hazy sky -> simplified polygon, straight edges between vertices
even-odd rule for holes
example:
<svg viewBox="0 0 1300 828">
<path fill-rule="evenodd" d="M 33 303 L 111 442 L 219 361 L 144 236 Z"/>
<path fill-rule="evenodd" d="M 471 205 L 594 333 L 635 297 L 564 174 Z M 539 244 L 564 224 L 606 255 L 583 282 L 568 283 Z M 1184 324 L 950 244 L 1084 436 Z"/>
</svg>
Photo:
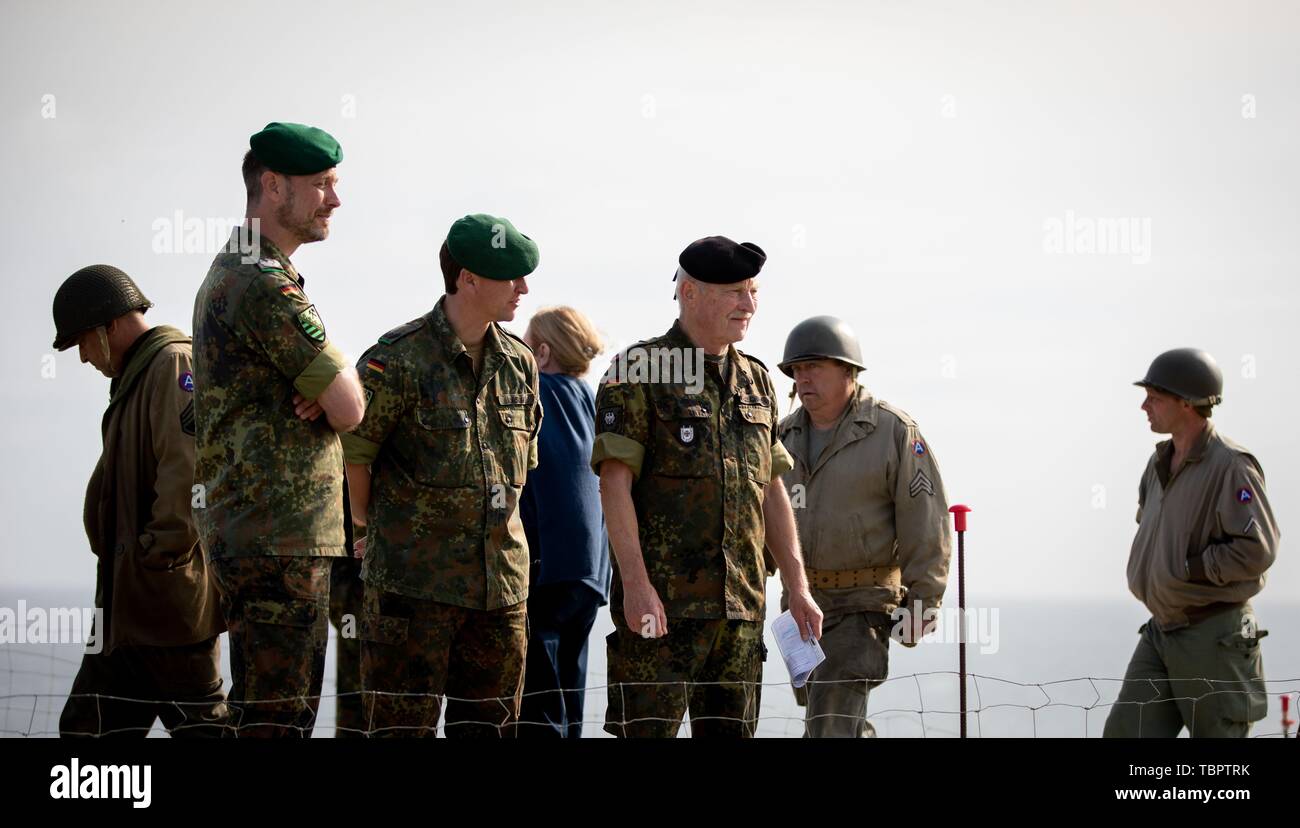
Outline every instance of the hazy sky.
<svg viewBox="0 0 1300 828">
<path fill-rule="evenodd" d="M 1284 539 L 1300 531 L 1296 297 L 1300 13 L 1292 3 L 654 3 L 289 3 L 5 2 L 0 8 L 0 145 L 4 346 L 3 516 L 9 542 L 0 549 L 0 576 L 6 584 L 93 585 L 94 567 L 80 524 L 85 482 L 96 460 L 108 381 L 66 352 L 49 368 L 52 293 L 66 276 L 87 263 L 110 262 L 132 274 L 155 304 L 147 319 L 189 329 L 194 295 L 215 251 L 167 252 L 154 229 L 180 216 L 214 224 L 243 215 L 239 164 L 250 134 L 272 119 L 312 123 L 337 135 L 345 153 L 331 238 L 294 255 L 332 338 L 354 359 L 381 333 L 428 310 L 442 291 L 436 253 L 451 221 L 471 211 L 504 214 L 540 244 L 541 262 L 514 330 L 540 305 L 570 303 L 589 315 L 616 346 L 666 331 L 675 313 L 671 279 L 681 247 L 706 234 L 756 242 L 768 252 L 757 315 L 742 348 L 768 363 L 783 394 L 790 383 L 774 369 L 790 327 L 816 313 L 842 315 L 861 335 L 870 389 L 915 416 L 937 455 L 950 500 L 972 505 L 967 584 L 971 595 L 1122 597 L 1140 474 L 1153 445 L 1133 382 L 1162 349 L 1194 344 L 1218 356 L 1227 384 L 1216 425 L 1259 457 Z M 1300 565 L 1285 541 L 1265 594 L 1300 596 Z M 1132 231 L 1115 250 L 1088 251 L 1084 235 L 1100 221 Z"/>
</svg>

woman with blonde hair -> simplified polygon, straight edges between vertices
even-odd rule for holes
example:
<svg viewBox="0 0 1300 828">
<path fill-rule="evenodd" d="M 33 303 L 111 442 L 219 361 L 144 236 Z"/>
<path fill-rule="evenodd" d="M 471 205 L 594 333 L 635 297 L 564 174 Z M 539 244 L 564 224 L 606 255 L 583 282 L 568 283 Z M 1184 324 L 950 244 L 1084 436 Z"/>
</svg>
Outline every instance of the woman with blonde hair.
<svg viewBox="0 0 1300 828">
<path fill-rule="evenodd" d="M 607 604 L 611 575 L 608 541 L 599 496 L 599 480 L 588 466 L 594 440 L 595 403 L 593 390 L 582 378 L 604 346 L 591 321 L 572 307 L 541 308 L 532 318 L 523 337 L 537 360 L 543 417 L 538 443 L 538 466 L 529 472 L 519 505 L 533 564 L 528 602 L 530 629 L 523 701 L 518 736 L 581 737 L 587 666 L 587 641 L 599 607 Z"/>
</svg>

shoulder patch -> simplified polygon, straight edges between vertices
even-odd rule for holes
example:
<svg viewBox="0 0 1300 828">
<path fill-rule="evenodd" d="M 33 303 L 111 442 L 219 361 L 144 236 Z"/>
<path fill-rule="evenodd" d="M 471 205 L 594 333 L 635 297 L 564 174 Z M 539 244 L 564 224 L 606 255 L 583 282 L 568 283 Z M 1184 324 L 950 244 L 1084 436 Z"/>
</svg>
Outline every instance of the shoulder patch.
<svg viewBox="0 0 1300 828">
<path fill-rule="evenodd" d="M 178 385 L 180 389 L 188 393 L 194 393 L 194 384 L 193 373 L 187 370 L 181 373 L 178 378 Z"/>
<path fill-rule="evenodd" d="M 597 413 L 596 424 L 596 430 L 598 434 L 605 433 L 623 433 L 623 422 L 624 408 L 620 406 L 610 406 L 600 408 Z"/>
<path fill-rule="evenodd" d="M 264 272 L 286 272 L 284 266 L 277 260 L 273 258 L 265 257 L 258 260 L 257 265 L 258 269 Z"/>
<path fill-rule="evenodd" d="M 323 323 L 314 305 L 310 305 L 296 316 L 300 328 L 307 337 L 316 342 L 324 343 L 327 339 Z"/>
<path fill-rule="evenodd" d="M 389 346 L 424 326 L 427 321 L 427 317 L 421 317 L 391 330 L 379 337 L 378 342 Z"/>
</svg>

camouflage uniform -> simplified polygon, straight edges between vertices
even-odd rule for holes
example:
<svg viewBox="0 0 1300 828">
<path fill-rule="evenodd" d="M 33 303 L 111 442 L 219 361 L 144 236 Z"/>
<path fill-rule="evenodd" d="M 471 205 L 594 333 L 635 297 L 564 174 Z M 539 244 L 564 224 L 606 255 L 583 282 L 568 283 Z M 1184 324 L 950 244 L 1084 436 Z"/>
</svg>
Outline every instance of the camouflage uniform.
<svg viewBox="0 0 1300 828">
<path fill-rule="evenodd" d="M 592 468 L 598 472 L 607 458 L 626 463 L 635 475 L 632 490 L 645 568 L 670 620 L 665 637 L 642 639 L 639 619 L 624 619 L 622 577 L 614 577 L 611 604 L 616 630 L 607 640 L 609 697 L 605 730 L 619 736 L 673 736 L 687 709 L 696 735 L 752 735 L 756 724 L 764 647 L 762 641 L 765 600 L 764 525 L 763 504 L 765 487 L 792 466 L 790 457 L 775 435 L 777 409 L 772 382 L 764 364 L 730 346 L 724 362 L 706 361 L 703 389 L 693 395 L 684 383 L 620 381 L 616 365 L 599 388 Z M 678 322 L 664 336 L 634 345 L 653 355 L 659 349 L 686 355 L 695 349 Z M 676 686 L 638 687 L 636 682 L 665 682 Z"/>
<path fill-rule="evenodd" d="M 342 454 L 338 439 L 325 418 L 302 420 L 294 412 L 293 393 L 315 400 L 347 365 L 341 353 L 327 340 L 321 319 L 303 291 L 303 281 L 287 258 L 268 238 L 261 239 L 261 258 L 254 264 L 242 263 L 235 243 L 218 255 L 197 295 L 194 316 L 196 460 L 195 481 L 203 486 L 204 506 L 193 510 L 201 542 L 222 592 L 222 604 L 230 634 L 233 720 L 243 735 L 308 736 L 318 706 L 327 636 L 330 558 L 345 555 L 342 509 Z"/>
<path fill-rule="evenodd" d="M 517 503 L 529 469 L 537 466 L 537 436 L 541 421 L 536 364 L 528 347 L 494 323 L 483 340 L 483 364 L 476 379 L 470 356 L 447 320 L 443 299 L 429 313 L 382 336 L 358 363 L 367 399 L 365 422 L 342 439 L 348 464 L 371 465 L 367 544 L 362 573 L 366 605 L 362 621 L 362 675 L 367 729 L 378 735 L 434 735 L 444 692 L 448 696 L 447 735 L 496 735 L 518 718 L 527 639 L 526 608 L 529 556 Z"/>
</svg>

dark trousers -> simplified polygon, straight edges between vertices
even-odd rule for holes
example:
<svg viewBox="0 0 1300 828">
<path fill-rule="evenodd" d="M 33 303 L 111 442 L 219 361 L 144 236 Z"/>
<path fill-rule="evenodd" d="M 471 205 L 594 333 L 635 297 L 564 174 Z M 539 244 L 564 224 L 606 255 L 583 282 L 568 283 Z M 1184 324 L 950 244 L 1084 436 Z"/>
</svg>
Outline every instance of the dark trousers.
<svg viewBox="0 0 1300 828">
<path fill-rule="evenodd" d="M 532 587 L 529 594 L 528 606 L 530 629 L 522 708 L 518 737 L 536 737 L 581 738 L 587 674 L 588 640 L 602 598 L 595 589 L 582 582 L 563 582 Z"/>
<path fill-rule="evenodd" d="M 90 737 L 144 738 L 159 717 L 172 737 L 221 737 L 228 713 L 221 687 L 219 636 L 184 646 L 121 646 L 109 653 L 85 654 L 59 721 L 60 733 L 63 738 Z"/>
<path fill-rule="evenodd" d="M 237 557 L 213 560 L 210 567 L 219 587 L 230 641 L 232 681 L 230 697 L 231 723 L 237 737 L 310 738 L 318 708 L 323 678 L 328 629 L 331 559 L 324 557 Z"/>
<path fill-rule="evenodd" d="M 364 721 L 361 691 L 361 643 L 359 633 L 364 604 L 364 584 L 360 578 L 361 560 L 349 556 L 333 559 L 330 594 L 330 621 L 338 633 L 336 640 L 336 681 L 337 697 L 335 738 L 364 737 Z"/>
</svg>

